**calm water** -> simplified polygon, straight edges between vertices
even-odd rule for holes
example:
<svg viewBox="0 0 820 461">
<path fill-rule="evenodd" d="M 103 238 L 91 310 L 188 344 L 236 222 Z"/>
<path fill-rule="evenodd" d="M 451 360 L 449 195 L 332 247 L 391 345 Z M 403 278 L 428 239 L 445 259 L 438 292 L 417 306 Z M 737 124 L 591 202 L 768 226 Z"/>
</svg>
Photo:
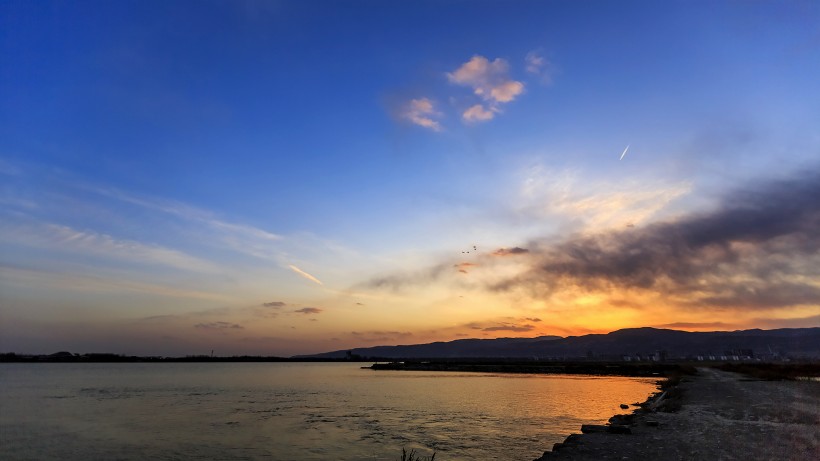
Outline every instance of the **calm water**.
<svg viewBox="0 0 820 461">
<path fill-rule="evenodd" d="M 398 460 L 402 447 L 415 448 L 428 455 L 437 450 L 436 460 L 533 460 L 584 423 L 603 422 L 620 411 L 619 404 L 645 400 L 656 388 L 653 379 L 632 378 L 460 373 L 400 372 L 361 370 L 359 364 L 319 363 L 215 363 L 193 364 L 165 363 L 161 364 L 0 364 L 0 459 L 50 459 L 73 460 L 102 459 L 137 459 Z"/>
</svg>

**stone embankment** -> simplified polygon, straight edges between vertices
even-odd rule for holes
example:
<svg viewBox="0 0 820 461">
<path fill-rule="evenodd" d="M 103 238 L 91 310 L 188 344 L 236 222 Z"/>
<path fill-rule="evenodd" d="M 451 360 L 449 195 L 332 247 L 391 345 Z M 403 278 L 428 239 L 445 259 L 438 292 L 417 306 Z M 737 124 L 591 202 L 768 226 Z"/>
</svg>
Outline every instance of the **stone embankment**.
<svg viewBox="0 0 820 461">
<path fill-rule="evenodd" d="M 632 415 L 615 415 L 607 426 L 584 425 L 581 434 L 573 434 L 535 461 L 597 460 L 820 460 L 820 381 L 764 381 L 710 368 L 700 368 L 696 375 L 684 377 L 680 383 L 669 391 L 651 399 Z"/>
</svg>

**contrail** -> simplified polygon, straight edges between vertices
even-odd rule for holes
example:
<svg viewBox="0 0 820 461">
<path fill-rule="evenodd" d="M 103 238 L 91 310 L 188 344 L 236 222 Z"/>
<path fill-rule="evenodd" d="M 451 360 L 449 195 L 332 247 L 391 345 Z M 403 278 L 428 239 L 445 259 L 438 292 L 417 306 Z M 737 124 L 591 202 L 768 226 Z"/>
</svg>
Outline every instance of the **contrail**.
<svg viewBox="0 0 820 461">
<path fill-rule="evenodd" d="M 620 160 L 622 160 L 626 154 L 629 148 L 629 146 L 628 144 L 622 153 L 619 159 Z"/>
<path fill-rule="evenodd" d="M 317 278 L 306 272 L 293 265 L 289 265 L 289 268 L 295 272 L 303 277 L 316 283 L 320 285 L 323 285 L 323 283 L 317 279 Z"/>
</svg>

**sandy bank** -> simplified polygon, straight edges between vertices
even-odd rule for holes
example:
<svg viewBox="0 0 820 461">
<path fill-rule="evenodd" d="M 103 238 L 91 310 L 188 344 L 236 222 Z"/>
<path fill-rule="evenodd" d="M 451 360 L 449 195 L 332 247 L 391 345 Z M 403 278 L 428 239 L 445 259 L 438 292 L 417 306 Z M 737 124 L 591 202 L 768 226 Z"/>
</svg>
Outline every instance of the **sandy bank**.
<svg viewBox="0 0 820 461">
<path fill-rule="evenodd" d="M 675 413 L 640 411 L 626 421 L 630 434 L 592 433 L 571 436 L 553 451 L 546 452 L 538 461 L 563 460 L 752 460 L 820 460 L 820 382 L 798 381 L 762 381 L 709 368 L 700 368 L 696 376 L 686 376 L 679 385 L 681 409 Z"/>
</svg>

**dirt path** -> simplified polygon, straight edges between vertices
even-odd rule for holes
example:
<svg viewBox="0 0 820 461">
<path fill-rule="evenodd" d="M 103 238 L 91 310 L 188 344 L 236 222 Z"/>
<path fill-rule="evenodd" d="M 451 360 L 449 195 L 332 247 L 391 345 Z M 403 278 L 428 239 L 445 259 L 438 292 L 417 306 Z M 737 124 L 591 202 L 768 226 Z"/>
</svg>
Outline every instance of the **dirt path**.
<svg viewBox="0 0 820 461">
<path fill-rule="evenodd" d="M 558 460 L 815 460 L 820 460 L 820 382 L 798 381 L 756 381 L 740 375 L 702 367 L 697 376 L 686 377 L 679 387 L 683 392 L 680 411 L 676 413 L 642 412 L 636 414 L 629 427 L 631 434 L 593 433 L 570 437 L 564 447 L 544 455 L 539 461 Z"/>
</svg>

